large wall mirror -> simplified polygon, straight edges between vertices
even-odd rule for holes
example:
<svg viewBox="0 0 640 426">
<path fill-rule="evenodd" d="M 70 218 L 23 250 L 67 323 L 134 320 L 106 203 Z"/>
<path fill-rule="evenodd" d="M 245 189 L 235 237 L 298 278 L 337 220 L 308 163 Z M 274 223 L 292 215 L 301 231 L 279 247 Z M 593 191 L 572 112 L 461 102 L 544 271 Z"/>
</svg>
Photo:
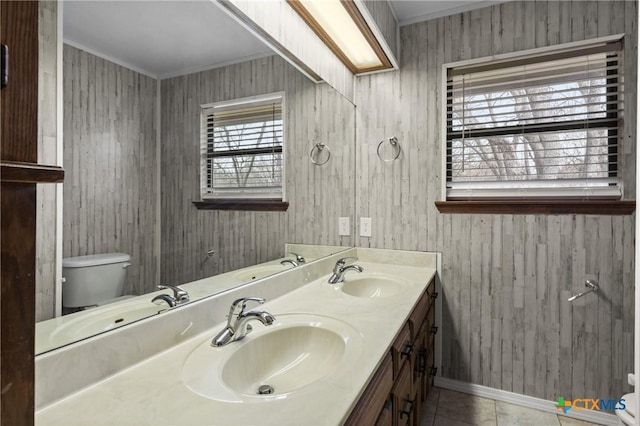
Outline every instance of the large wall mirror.
<svg viewBox="0 0 640 426">
<path fill-rule="evenodd" d="M 44 263 L 39 273 L 36 338 L 36 355 L 167 309 L 168 305 L 151 303 L 155 295 L 172 291 L 157 289 L 158 284 L 180 285 L 189 291 L 191 301 L 294 266 L 284 260 L 286 243 L 328 246 L 321 250 L 308 249 L 308 261 L 354 245 L 354 236 L 339 236 L 338 217 L 349 217 L 354 224 L 355 198 L 355 106 L 326 84 L 315 84 L 268 48 L 211 2 L 193 1 L 62 2 L 64 44 L 62 58 L 64 188 L 61 243 L 40 238 L 39 247 L 61 247 L 64 258 L 105 253 L 125 253 L 131 257 L 122 294 L 136 297 L 58 317 L 60 292 L 55 290 L 55 265 Z M 279 92 L 284 93 L 284 192 L 289 205 L 287 211 L 198 210 L 192 202 L 200 200 L 200 105 Z M 326 147 L 331 156 L 325 164 L 315 165 L 310 154 L 314 146 Z M 37 211 L 41 218 L 49 213 L 45 204 Z"/>
</svg>

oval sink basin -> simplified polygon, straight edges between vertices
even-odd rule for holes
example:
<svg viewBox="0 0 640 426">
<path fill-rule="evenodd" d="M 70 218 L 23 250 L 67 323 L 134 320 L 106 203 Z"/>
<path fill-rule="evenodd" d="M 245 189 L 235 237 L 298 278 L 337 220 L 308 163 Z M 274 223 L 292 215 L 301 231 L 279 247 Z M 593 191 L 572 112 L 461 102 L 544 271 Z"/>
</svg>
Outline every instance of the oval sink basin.
<svg viewBox="0 0 640 426">
<path fill-rule="evenodd" d="M 316 384 L 337 373 L 338 369 L 347 367 L 352 368 L 361 351 L 361 338 L 357 331 L 347 324 L 331 318 L 313 315 L 276 315 L 276 322 L 268 328 L 254 323 L 254 331 L 244 339 L 220 348 L 210 347 L 210 339 L 195 349 L 186 360 L 183 370 L 183 382 L 193 391 L 208 398 L 226 401 L 251 401 L 256 402 L 293 395 L 299 392 L 313 391 Z"/>
<path fill-rule="evenodd" d="M 167 309 L 166 307 L 158 306 L 150 302 L 129 304 L 111 306 L 107 305 L 100 308 L 95 308 L 82 312 L 77 319 L 70 320 L 56 328 L 51 334 L 51 339 L 63 339 L 66 341 L 84 338 L 107 331 L 156 314 Z"/>
<path fill-rule="evenodd" d="M 409 283 L 403 280 L 390 275 L 372 273 L 365 275 L 364 273 L 359 275 L 346 276 L 342 288 L 343 292 L 352 296 L 358 297 L 371 298 L 388 297 L 396 295 L 408 289 Z"/>
<path fill-rule="evenodd" d="M 265 277 L 291 268 L 291 265 L 281 265 L 276 264 L 272 265 L 268 265 L 253 267 L 240 271 L 233 276 L 241 282 L 247 282 Z"/>
</svg>

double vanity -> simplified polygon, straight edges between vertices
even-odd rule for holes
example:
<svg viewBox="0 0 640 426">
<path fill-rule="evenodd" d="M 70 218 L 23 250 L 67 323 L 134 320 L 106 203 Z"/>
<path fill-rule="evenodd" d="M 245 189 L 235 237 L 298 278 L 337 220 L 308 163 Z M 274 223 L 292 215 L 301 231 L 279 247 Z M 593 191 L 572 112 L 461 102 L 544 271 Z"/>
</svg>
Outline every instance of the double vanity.
<svg viewBox="0 0 640 426">
<path fill-rule="evenodd" d="M 243 286 L 136 323 L 111 333 L 94 337 L 40 357 L 36 362 L 37 425 L 151 424 L 255 425 L 419 424 L 422 407 L 435 369 L 435 316 L 437 253 L 428 253 L 354 248 L 252 282 Z M 93 362 L 106 361 L 108 366 L 73 364 L 89 353 L 97 355 Z M 58 372 L 65 365 L 72 369 L 67 377 L 74 383 L 61 390 L 55 387 L 66 377 Z M 118 353 L 118 347 L 123 351 L 112 360 L 100 357 L 99 352 Z M 153 338 L 159 341 L 147 347 Z M 81 371 L 93 368 L 101 371 Z"/>
</svg>

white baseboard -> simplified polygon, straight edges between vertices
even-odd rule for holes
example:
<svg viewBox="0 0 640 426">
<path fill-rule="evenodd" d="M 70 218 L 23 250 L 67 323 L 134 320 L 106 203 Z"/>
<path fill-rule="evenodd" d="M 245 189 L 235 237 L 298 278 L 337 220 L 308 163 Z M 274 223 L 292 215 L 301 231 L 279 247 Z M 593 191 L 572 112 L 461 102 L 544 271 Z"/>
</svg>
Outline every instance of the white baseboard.
<svg viewBox="0 0 640 426">
<path fill-rule="evenodd" d="M 556 402 L 519 394 L 475 384 L 449 379 L 438 376 L 434 378 L 434 385 L 438 387 L 476 396 L 504 402 L 538 410 L 555 414 L 562 414 L 556 407 Z M 621 423 L 616 415 L 601 412 L 593 410 L 570 410 L 566 415 L 567 417 L 604 425 L 619 426 Z"/>
</svg>

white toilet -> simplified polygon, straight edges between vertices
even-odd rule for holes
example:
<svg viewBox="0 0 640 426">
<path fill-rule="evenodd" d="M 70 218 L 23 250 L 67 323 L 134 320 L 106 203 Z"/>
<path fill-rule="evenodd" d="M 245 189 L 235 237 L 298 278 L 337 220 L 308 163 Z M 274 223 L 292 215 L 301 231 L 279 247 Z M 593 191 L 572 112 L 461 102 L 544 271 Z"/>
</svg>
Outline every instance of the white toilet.
<svg viewBox="0 0 640 426">
<path fill-rule="evenodd" d="M 121 298 L 127 268 L 131 259 L 128 254 L 118 253 L 108 253 L 66 258 L 64 258 L 62 264 L 63 281 L 62 288 L 62 307 L 76 309 L 102 305 L 106 302 L 112 302 Z"/>
<path fill-rule="evenodd" d="M 624 404 L 618 403 L 616 406 L 616 414 L 619 418 L 620 424 L 631 426 L 637 424 L 636 421 L 638 414 L 638 408 L 636 402 L 635 393 L 630 393 L 623 396 L 620 401 L 624 401 Z M 635 374 L 631 373 L 628 376 L 628 384 L 635 387 L 636 385 L 636 378 Z"/>
</svg>

